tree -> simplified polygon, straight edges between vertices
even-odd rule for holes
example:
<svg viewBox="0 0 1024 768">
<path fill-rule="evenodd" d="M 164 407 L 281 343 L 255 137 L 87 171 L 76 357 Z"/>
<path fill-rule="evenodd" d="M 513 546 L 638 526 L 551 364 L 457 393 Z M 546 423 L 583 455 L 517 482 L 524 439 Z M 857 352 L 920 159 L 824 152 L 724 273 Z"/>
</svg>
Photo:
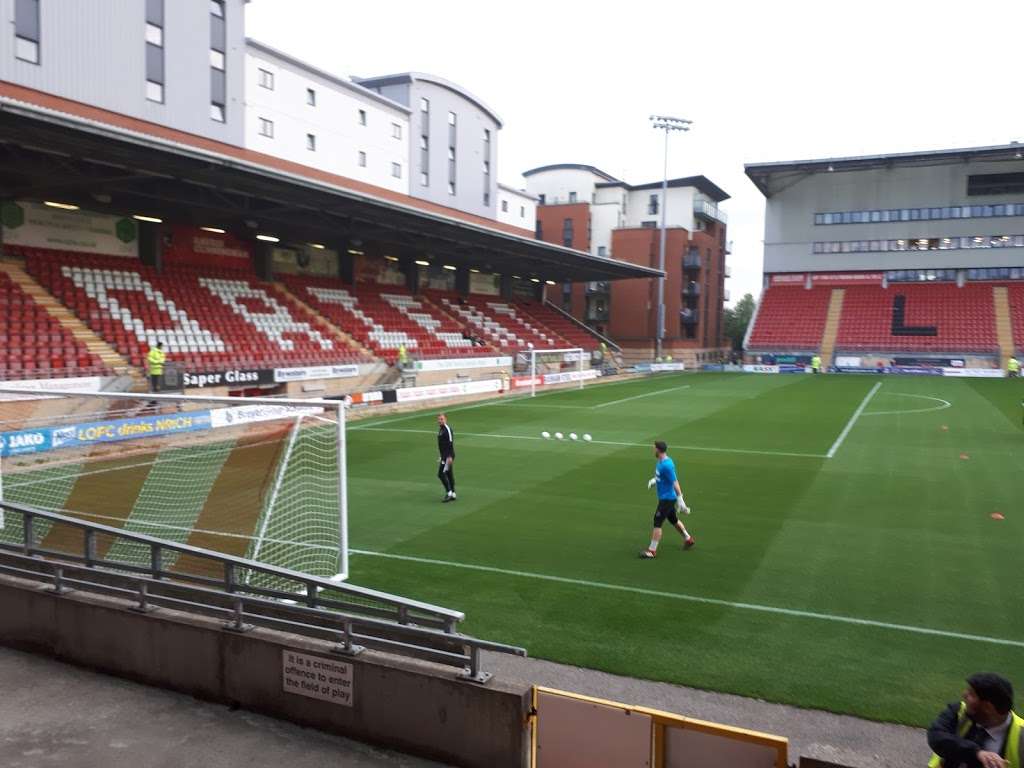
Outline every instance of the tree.
<svg viewBox="0 0 1024 768">
<path fill-rule="evenodd" d="M 724 312 L 724 325 L 725 335 L 731 342 L 734 350 L 741 351 L 745 335 L 754 313 L 756 303 L 751 293 L 746 293 L 734 308 L 726 308 Z"/>
</svg>

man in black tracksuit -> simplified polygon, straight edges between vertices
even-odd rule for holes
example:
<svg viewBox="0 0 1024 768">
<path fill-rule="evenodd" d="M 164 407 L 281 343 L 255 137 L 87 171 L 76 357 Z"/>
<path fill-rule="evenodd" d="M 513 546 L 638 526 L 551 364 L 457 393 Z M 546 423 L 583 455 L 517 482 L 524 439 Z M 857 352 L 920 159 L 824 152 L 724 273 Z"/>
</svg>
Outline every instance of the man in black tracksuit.
<svg viewBox="0 0 1024 768">
<path fill-rule="evenodd" d="M 447 422 L 445 413 L 440 413 L 438 417 L 439 430 L 437 438 L 440 457 L 438 476 L 444 486 L 446 492 L 442 502 L 444 503 L 456 501 L 455 483 L 453 471 L 453 464 L 455 456 L 453 432 Z"/>
</svg>

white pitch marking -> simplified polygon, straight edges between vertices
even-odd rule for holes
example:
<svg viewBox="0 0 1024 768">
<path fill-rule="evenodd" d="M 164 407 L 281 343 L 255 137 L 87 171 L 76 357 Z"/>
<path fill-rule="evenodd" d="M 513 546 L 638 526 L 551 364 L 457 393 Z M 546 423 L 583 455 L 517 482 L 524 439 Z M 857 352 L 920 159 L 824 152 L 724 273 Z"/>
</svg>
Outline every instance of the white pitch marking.
<svg viewBox="0 0 1024 768">
<path fill-rule="evenodd" d="M 1024 648 L 1024 641 L 978 635 L 911 625 L 899 624 L 861 618 L 757 604 L 737 602 L 714 598 L 607 583 L 479 565 L 364 550 L 350 549 L 352 554 L 476 571 L 501 575 L 560 583 L 589 588 L 603 589 L 750 611 L 883 629 L 887 630 L 1014 647 Z"/>
<path fill-rule="evenodd" d="M 673 448 L 680 450 L 777 456 L 822 459 L 827 458 L 826 455 L 765 450 L 699 446 L 673 444 Z M 460 432 L 461 438 L 469 437 L 539 441 L 545 438 L 535 436 Z M 368 426 L 363 431 L 372 431 L 419 434 L 435 434 L 432 430 L 394 428 Z M 593 439 L 592 444 L 626 447 L 651 447 L 653 443 L 622 442 Z"/>
<path fill-rule="evenodd" d="M 663 389 L 620 399 L 595 405 L 593 408 L 603 408 L 634 400 L 662 394 L 666 393 L 690 388 L 689 384 L 681 386 Z"/>
<path fill-rule="evenodd" d="M 952 407 L 952 402 L 937 397 L 907 393 L 899 393 L 886 391 L 885 395 L 907 397 L 936 401 L 941 405 L 928 408 L 913 409 L 892 411 L 866 411 L 863 416 L 886 415 L 897 415 L 923 413 L 939 411 Z"/>
<path fill-rule="evenodd" d="M 826 454 L 826 458 L 832 459 L 841 446 L 857 421 L 873 397 L 882 385 L 882 382 L 877 382 L 867 394 L 862 401 Z"/>
</svg>

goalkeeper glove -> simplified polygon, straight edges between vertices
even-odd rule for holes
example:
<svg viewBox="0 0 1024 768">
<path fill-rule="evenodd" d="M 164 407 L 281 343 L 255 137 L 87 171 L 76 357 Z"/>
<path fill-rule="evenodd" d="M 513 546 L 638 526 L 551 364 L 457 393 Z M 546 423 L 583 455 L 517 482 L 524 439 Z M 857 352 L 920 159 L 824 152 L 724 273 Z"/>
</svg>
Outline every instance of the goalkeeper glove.
<svg viewBox="0 0 1024 768">
<path fill-rule="evenodd" d="M 657 481 L 657 477 L 653 477 L 648 481 L 647 486 L 647 488 L 650 489 L 655 485 Z"/>
<path fill-rule="evenodd" d="M 682 514 L 687 515 L 690 511 L 688 507 L 686 506 L 682 496 L 678 496 L 676 500 L 675 506 L 677 514 Z"/>
</svg>

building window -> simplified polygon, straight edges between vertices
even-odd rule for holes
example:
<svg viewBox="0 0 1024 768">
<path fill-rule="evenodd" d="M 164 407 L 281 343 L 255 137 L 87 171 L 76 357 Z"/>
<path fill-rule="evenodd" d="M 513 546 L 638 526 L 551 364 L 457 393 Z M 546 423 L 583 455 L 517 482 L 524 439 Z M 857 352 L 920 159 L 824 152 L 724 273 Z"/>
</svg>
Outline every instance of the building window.
<svg viewBox="0 0 1024 768">
<path fill-rule="evenodd" d="M 393 138 L 398 139 L 402 139 L 402 126 L 396 123 L 392 123 L 392 134 Z"/>
<path fill-rule="evenodd" d="M 365 126 L 367 125 L 367 114 L 365 110 L 360 109 L 358 112 L 358 121 L 360 125 Z"/>
<path fill-rule="evenodd" d="M 449 195 L 455 195 L 456 193 L 456 186 L 454 182 L 449 182 L 448 187 L 448 191 Z"/>
<path fill-rule="evenodd" d="M 259 131 L 260 135 L 270 138 L 273 138 L 274 134 L 274 125 L 273 121 L 263 118 L 259 118 Z"/>
<path fill-rule="evenodd" d="M 488 129 L 484 129 L 484 138 L 485 146 L 489 147 L 489 143 L 491 139 L 491 131 Z"/>
<path fill-rule="evenodd" d="M 421 185 L 427 187 L 425 186 L 429 186 L 429 175 L 426 171 L 420 173 L 420 177 Z"/>
<path fill-rule="evenodd" d="M 260 86 L 269 90 L 274 90 L 274 73 L 260 68 L 259 73 L 258 82 Z"/>
<path fill-rule="evenodd" d="M 312 106 L 316 106 L 316 91 L 311 88 L 306 88 L 306 104 Z"/>
<path fill-rule="evenodd" d="M 430 105 L 428 98 L 420 98 L 420 111 L 424 113 L 429 113 Z"/>
<path fill-rule="evenodd" d="M 449 126 L 456 126 L 457 118 L 455 112 L 448 112 L 448 122 Z"/>
<path fill-rule="evenodd" d="M 565 218 L 563 221 L 562 242 L 564 247 L 573 247 L 574 231 L 573 218 Z"/>
<path fill-rule="evenodd" d="M 502 200 L 501 203 L 501 211 L 507 213 L 508 211 L 508 201 L 506 200 Z"/>
<path fill-rule="evenodd" d="M 577 193 L 574 191 L 570 191 L 568 197 L 569 202 L 572 203 L 576 203 L 577 201 Z"/>
<path fill-rule="evenodd" d="M 602 245 L 603 246 L 598 246 L 598 256 L 603 258 L 607 258 L 607 247 Z"/>
<path fill-rule="evenodd" d="M 525 206 L 520 206 L 520 216 L 521 218 L 525 218 Z"/>
<path fill-rule="evenodd" d="M 657 194 L 651 194 L 649 197 L 648 208 L 647 213 L 650 215 L 656 215 L 659 210 L 659 198 Z"/>
<path fill-rule="evenodd" d="M 392 176 L 396 178 L 402 178 L 402 169 L 400 163 L 392 163 Z"/>
<path fill-rule="evenodd" d="M 490 174 L 490 164 L 488 160 L 484 160 L 483 163 L 483 174 L 486 176 Z"/>
<path fill-rule="evenodd" d="M 358 151 L 358 165 L 361 167 L 367 167 L 367 156 L 365 151 Z"/>
<path fill-rule="evenodd" d="M 539 205 L 544 205 L 546 201 L 546 195 L 542 193 L 538 195 L 538 201 Z"/>
<path fill-rule="evenodd" d="M 306 144 L 307 150 L 312 151 L 316 151 L 316 136 L 313 134 L 306 134 Z"/>
<path fill-rule="evenodd" d="M 163 28 L 152 23 L 146 23 L 146 42 L 159 47 L 163 46 Z"/>
<path fill-rule="evenodd" d="M 485 207 L 489 206 L 490 202 L 490 196 L 489 192 L 485 191 L 483 195 L 483 204 Z"/>
<path fill-rule="evenodd" d="M 19 60 L 34 64 L 40 64 L 40 31 L 39 0 L 15 0 L 15 57 Z"/>
<path fill-rule="evenodd" d="M 145 11 L 146 16 L 145 39 L 146 87 L 146 96 L 147 100 L 158 103 L 164 103 L 164 85 L 165 81 L 164 62 L 164 37 L 163 33 L 164 15 L 164 0 L 146 0 Z"/>
<path fill-rule="evenodd" d="M 210 70 L 211 106 L 210 111 L 211 119 L 217 122 L 226 123 L 226 29 L 225 10 L 223 0 L 210 0 Z M 271 89 L 273 84 L 271 75 Z"/>
<path fill-rule="evenodd" d="M 543 239 L 543 230 L 542 221 L 539 219 L 537 219 L 535 225 L 535 233 L 536 239 L 541 240 Z"/>
</svg>

